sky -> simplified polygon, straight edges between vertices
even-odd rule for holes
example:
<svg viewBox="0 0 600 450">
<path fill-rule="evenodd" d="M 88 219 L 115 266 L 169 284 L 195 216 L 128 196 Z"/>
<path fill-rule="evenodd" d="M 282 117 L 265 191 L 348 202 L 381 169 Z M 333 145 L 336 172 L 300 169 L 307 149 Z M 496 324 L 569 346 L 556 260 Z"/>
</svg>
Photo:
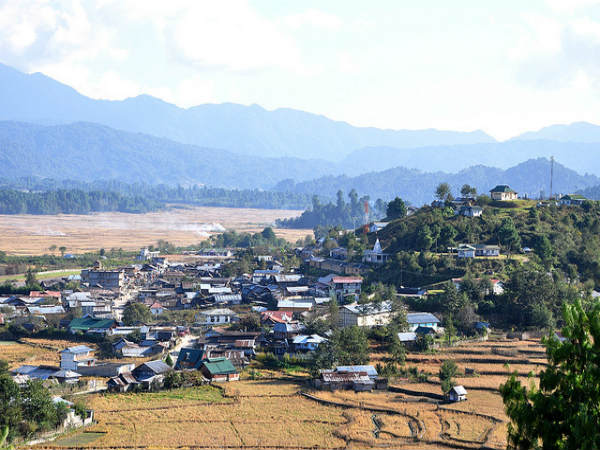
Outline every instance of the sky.
<svg viewBox="0 0 600 450">
<path fill-rule="evenodd" d="M 501 140 L 552 124 L 579 121 L 600 122 L 600 0 L 512 0 L 492 1 L 470 0 L 301 0 L 95 0 L 0 0 L 0 62 L 29 73 L 41 72 L 93 98 L 121 99 L 147 93 L 185 108 L 204 103 L 258 104 L 268 109 L 288 107 L 316 113 L 355 125 L 399 129 L 435 128 L 467 131 L 481 129 Z"/>
</svg>

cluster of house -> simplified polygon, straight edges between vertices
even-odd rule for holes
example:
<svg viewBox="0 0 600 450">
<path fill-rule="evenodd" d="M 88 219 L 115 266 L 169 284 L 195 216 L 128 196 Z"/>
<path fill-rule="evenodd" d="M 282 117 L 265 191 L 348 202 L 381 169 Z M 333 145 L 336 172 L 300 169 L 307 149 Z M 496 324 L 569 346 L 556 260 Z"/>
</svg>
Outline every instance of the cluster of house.
<svg viewBox="0 0 600 450">
<path fill-rule="evenodd" d="M 78 383 L 82 377 L 88 377 L 107 378 L 106 385 L 108 390 L 124 392 L 133 388 L 151 389 L 162 385 L 166 373 L 172 370 L 199 370 L 206 382 L 217 381 L 230 381 L 239 379 L 238 369 L 234 366 L 232 360 L 224 356 L 212 355 L 210 351 L 201 349 L 191 349 L 185 348 L 179 351 L 177 362 L 173 368 L 160 359 L 144 362 L 137 365 L 133 363 L 99 363 L 92 348 L 85 345 L 78 345 L 64 349 L 60 353 L 60 367 L 45 365 L 24 365 L 13 370 L 13 380 L 22 386 L 32 379 L 70 384 Z"/>
<path fill-rule="evenodd" d="M 330 249 L 328 257 L 320 256 L 316 256 L 317 247 L 312 247 L 301 249 L 298 253 L 310 267 L 343 275 L 359 275 L 365 272 L 374 266 L 384 265 L 390 259 L 390 254 L 384 252 L 378 239 L 376 241 L 372 249 L 365 250 L 362 255 L 361 262 L 351 262 L 348 250 L 343 247 L 337 247 Z M 383 229 L 388 224 L 384 222 L 376 222 L 370 225 L 370 229 L 374 232 Z"/>
</svg>

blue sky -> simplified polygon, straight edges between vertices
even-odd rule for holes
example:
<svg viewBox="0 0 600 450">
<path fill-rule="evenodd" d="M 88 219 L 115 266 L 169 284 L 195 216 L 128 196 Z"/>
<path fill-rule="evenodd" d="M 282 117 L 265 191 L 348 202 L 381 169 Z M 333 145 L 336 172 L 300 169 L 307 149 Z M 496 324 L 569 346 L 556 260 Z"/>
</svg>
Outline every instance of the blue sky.
<svg viewBox="0 0 600 450">
<path fill-rule="evenodd" d="M 321 114 L 357 125 L 387 128 L 435 128 L 465 130 L 481 129 L 501 139 L 554 123 L 581 121 L 600 122 L 600 0 L 529 0 L 525 1 L 437 0 L 312 1 L 258 0 L 185 1 L 181 0 L 100 0 L 94 1 L 0 0 L 0 61 L 27 72 L 42 72 L 94 98 L 120 99 L 146 93 L 184 107 L 205 103 L 235 102 L 245 104 L 257 103 L 268 109 L 291 107 Z"/>
</svg>

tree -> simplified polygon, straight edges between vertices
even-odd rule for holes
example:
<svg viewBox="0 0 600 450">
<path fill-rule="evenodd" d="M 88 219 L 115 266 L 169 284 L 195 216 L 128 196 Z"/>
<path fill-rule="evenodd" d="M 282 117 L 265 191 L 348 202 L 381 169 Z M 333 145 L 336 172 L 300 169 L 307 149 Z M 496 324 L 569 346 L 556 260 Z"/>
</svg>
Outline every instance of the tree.
<svg viewBox="0 0 600 450">
<path fill-rule="evenodd" d="M 429 250 L 433 244 L 434 240 L 431 234 L 431 230 L 428 225 L 424 225 L 417 231 L 416 244 L 416 248 L 420 250 Z"/>
<path fill-rule="evenodd" d="M 440 229 L 439 243 L 445 251 L 449 247 L 453 247 L 455 244 L 455 238 L 458 233 L 456 229 L 450 224 L 446 224 Z"/>
<path fill-rule="evenodd" d="M 447 396 L 452 388 L 455 386 L 455 382 L 453 378 L 457 375 L 458 371 L 458 367 L 453 360 L 445 360 L 439 370 L 439 377 L 442 391 L 445 396 Z"/>
<path fill-rule="evenodd" d="M 450 201 L 454 198 L 452 198 L 451 189 L 450 185 L 446 182 L 443 182 L 438 185 L 436 189 L 435 194 L 436 198 L 441 201 Z"/>
<path fill-rule="evenodd" d="M 256 313 L 251 312 L 242 316 L 241 316 L 239 321 L 234 324 L 235 329 L 239 330 L 248 331 L 257 331 L 261 329 L 261 325 L 260 316 Z"/>
<path fill-rule="evenodd" d="M 331 338 L 336 362 L 342 365 L 357 365 L 366 364 L 369 359 L 369 351 L 367 337 L 363 329 L 357 326 L 350 326 L 336 331 Z"/>
<path fill-rule="evenodd" d="M 150 310 L 147 306 L 141 303 L 130 303 L 124 308 L 123 315 L 122 319 L 124 324 L 128 326 L 139 324 L 145 324 L 151 322 L 152 316 Z"/>
<path fill-rule="evenodd" d="M 563 308 L 564 326 L 561 333 L 566 339 L 562 342 L 553 337 L 544 339 L 549 365 L 539 373 L 539 388 L 522 386 L 515 373 L 500 389 L 507 414 L 511 422 L 508 427 L 509 448 L 522 450 L 529 449 L 593 449 L 600 448 L 600 434 L 597 427 L 600 422 L 600 372 L 597 367 L 600 356 L 600 304 L 596 303 L 588 312 L 577 299 L 573 305 L 565 304 Z"/>
<path fill-rule="evenodd" d="M 534 249 L 536 253 L 546 267 L 546 269 L 550 267 L 553 254 L 553 248 L 551 243 L 547 236 L 544 234 L 537 238 L 534 245 Z"/>
<path fill-rule="evenodd" d="M 304 333 L 308 335 L 316 334 L 322 336 L 323 336 L 328 332 L 330 328 L 329 323 L 325 320 L 321 318 L 317 318 L 306 323 L 306 327 Z"/>
<path fill-rule="evenodd" d="M 264 239 L 268 241 L 271 241 L 277 238 L 272 228 L 270 227 L 265 227 L 261 233 L 261 234 Z"/>
<path fill-rule="evenodd" d="M 452 314 L 456 314 L 464 305 L 468 303 L 467 297 L 465 293 L 458 290 L 453 282 L 450 281 L 445 284 L 443 294 L 441 294 L 441 305 L 445 312 Z"/>
<path fill-rule="evenodd" d="M 174 363 L 172 358 L 170 354 L 168 354 L 166 360 L 165 358 L 165 363 L 171 367 L 173 367 Z"/>
<path fill-rule="evenodd" d="M 456 335 L 456 329 L 454 325 L 454 321 L 451 313 L 446 320 L 445 333 L 445 335 L 448 345 L 452 345 L 452 342 Z"/>
<path fill-rule="evenodd" d="M 401 198 L 397 197 L 395 199 L 388 203 L 386 212 L 387 218 L 392 219 L 401 218 L 407 215 L 407 208 L 405 202 Z"/>
<path fill-rule="evenodd" d="M 61 257 L 64 257 L 64 255 L 67 249 L 65 246 L 61 246 L 60 245 L 59 250 L 61 254 Z"/>
<path fill-rule="evenodd" d="M 391 355 L 394 362 L 402 365 L 405 363 L 406 355 L 406 349 L 400 340 L 397 334 L 392 334 L 392 341 L 389 347 L 389 352 Z"/>
<path fill-rule="evenodd" d="M 329 306 L 329 319 L 330 327 L 334 330 L 338 328 L 340 315 L 339 311 L 339 307 L 336 296 L 332 295 L 330 299 Z"/>
<path fill-rule="evenodd" d="M 514 249 L 519 249 L 521 245 L 521 240 L 513 221 L 510 217 L 506 217 L 502 222 L 498 229 L 497 234 L 500 244 L 504 246 L 510 252 Z"/>
<path fill-rule="evenodd" d="M 54 253 L 56 251 L 57 247 L 57 246 L 53 244 L 54 245 L 52 245 L 47 249 L 51 252 Z"/>
<path fill-rule="evenodd" d="M 59 412 L 64 415 L 63 409 L 56 407 L 49 392 L 45 387 L 40 380 L 29 380 L 22 394 L 23 399 L 22 404 L 23 417 L 30 425 L 29 429 L 35 431 L 39 430 L 44 431 L 57 427 L 65 417 L 60 417 Z"/>
<path fill-rule="evenodd" d="M 19 386 L 14 382 L 9 374 L 6 372 L 0 375 L 0 426 L 9 428 L 10 432 L 7 439 L 10 441 L 16 432 L 18 426 L 22 419 L 21 400 L 21 392 Z"/>
<path fill-rule="evenodd" d="M 336 361 L 335 349 L 333 343 L 330 341 L 325 341 L 318 346 L 316 351 L 313 353 L 310 368 L 311 376 L 315 377 L 319 375 L 319 370 L 324 369 L 328 369 L 332 368 Z"/>
<path fill-rule="evenodd" d="M 476 196 L 477 194 L 477 188 L 473 187 L 468 184 L 464 184 L 461 189 L 460 192 L 463 197 Z"/>
<path fill-rule="evenodd" d="M 40 285 L 37 280 L 35 273 L 32 270 L 30 266 L 27 270 L 26 274 L 25 283 L 27 289 L 32 290 L 39 290 L 41 289 Z"/>
</svg>

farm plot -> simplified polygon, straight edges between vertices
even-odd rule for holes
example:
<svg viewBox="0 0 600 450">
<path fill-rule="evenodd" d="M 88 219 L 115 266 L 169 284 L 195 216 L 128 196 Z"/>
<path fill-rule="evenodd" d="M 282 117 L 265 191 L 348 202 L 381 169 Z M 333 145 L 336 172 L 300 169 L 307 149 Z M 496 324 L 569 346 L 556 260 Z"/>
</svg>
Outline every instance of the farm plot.
<svg viewBox="0 0 600 450">
<path fill-rule="evenodd" d="M 125 444 L 139 448 L 171 448 L 175 447 L 214 448 L 230 447 L 239 448 L 252 447 L 301 448 L 336 448 L 345 446 L 345 442 L 334 433 L 347 422 L 342 409 L 314 403 L 296 394 L 300 386 L 290 382 L 244 381 L 225 386 L 226 395 L 222 389 L 210 386 L 152 393 L 93 395 L 88 397 L 88 406 L 95 410 L 95 416 L 98 423 L 87 431 L 96 433 L 92 441 L 82 434 L 82 441 L 75 446 L 85 448 L 120 448 Z M 46 443 L 37 447 L 52 448 L 63 448 L 71 446 L 75 435 L 65 446 L 59 441 Z M 234 387 L 238 390 L 229 398 L 229 393 Z"/>
<path fill-rule="evenodd" d="M 56 351 L 41 347 L 24 344 L 13 341 L 3 341 L 0 345 L 0 359 L 7 361 L 10 369 L 14 369 L 22 365 L 28 364 L 31 365 L 57 365 L 59 361 L 59 356 Z"/>
</svg>

